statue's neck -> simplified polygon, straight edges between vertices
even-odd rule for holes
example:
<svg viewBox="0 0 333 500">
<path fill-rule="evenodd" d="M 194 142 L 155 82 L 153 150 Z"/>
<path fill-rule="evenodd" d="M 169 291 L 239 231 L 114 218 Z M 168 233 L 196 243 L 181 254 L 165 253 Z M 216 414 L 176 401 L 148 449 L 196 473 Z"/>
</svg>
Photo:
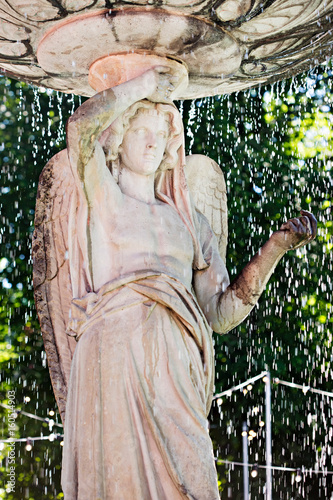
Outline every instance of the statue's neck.
<svg viewBox="0 0 333 500">
<path fill-rule="evenodd" d="M 156 202 L 154 186 L 154 180 L 155 176 L 154 174 L 148 175 L 142 175 L 132 171 L 125 167 L 120 169 L 119 176 L 119 187 L 123 194 L 124 194 L 140 201 L 142 201 L 148 204 L 155 204 Z"/>
</svg>

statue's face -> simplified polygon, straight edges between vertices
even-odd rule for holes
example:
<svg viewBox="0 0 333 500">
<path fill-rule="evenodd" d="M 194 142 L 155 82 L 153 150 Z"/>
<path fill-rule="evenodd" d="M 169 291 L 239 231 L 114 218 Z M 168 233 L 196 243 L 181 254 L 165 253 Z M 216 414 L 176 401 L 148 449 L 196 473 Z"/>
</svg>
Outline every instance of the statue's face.
<svg viewBox="0 0 333 500">
<path fill-rule="evenodd" d="M 125 133 L 121 147 L 119 147 L 121 163 L 121 168 L 127 168 L 136 173 L 143 175 L 151 175 L 155 173 L 162 161 L 168 139 L 169 129 L 168 123 L 166 120 L 166 115 L 158 114 L 154 115 L 143 112 L 139 112 L 137 116 L 132 119 L 129 129 Z"/>
</svg>

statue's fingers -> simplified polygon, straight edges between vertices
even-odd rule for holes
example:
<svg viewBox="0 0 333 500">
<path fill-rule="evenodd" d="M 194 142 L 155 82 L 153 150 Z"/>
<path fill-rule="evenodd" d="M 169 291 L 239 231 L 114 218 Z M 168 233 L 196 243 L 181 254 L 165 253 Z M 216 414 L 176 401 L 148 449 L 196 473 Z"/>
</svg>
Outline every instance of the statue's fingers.
<svg viewBox="0 0 333 500">
<path fill-rule="evenodd" d="M 285 222 L 280 226 L 280 230 L 283 231 L 287 231 L 285 230 L 289 231 L 290 230 L 289 223 L 288 225 L 289 221 L 287 221 Z"/>
<path fill-rule="evenodd" d="M 293 232 L 298 232 L 298 226 L 299 228 L 298 219 L 296 218 L 292 219 L 290 219 L 281 225 L 280 230 L 284 231 Z"/>
<path fill-rule="evenodd" d="M 179 82 L 180 78 L 178 74 L 172 74 L 170 77 L 170 82 L 175 83 L 173 84 L 177 84 Z"/>
<path fill-rule="evenodd" d="M 317 220 L 311 212 L 305 210 L 301 210 L 301 212 L 302 216 L 306 216 L 310 222 L 312 231 L 312 238 L 315 238 L 317 233 Z"/>
<path fill-rule="evenodd" d="M 307 235 L 312 237 L 312 233 L 313 233 L 311 224 L 310 219 L 306 216 L 300 216 L 299 219 L 304 228 L 305 231 Z"/>
<path fill-rule="evenodd" d="M 157 65 L 156 67 L 155 65 L 153 69 L 159 73 L 166 74 L 170 71 L 171 68 L 169 66 Z"/>
<path fill-rule="evenodd" d="M 305 245 L 310 242 L 313 238 L 312 227 L 309 218 L 306 216 L 301 216 L 301 217 L 293 219 L 293 223 L 297 229 L 297 233 L 302 236 L 299 242 L 299 243 L 294 246 L 294 250 Z"/>
<path fill-rule="evenodd" d="M 163 91 L 165 89 L 170 91 L 174 90 L 175 87 L 171 81 L 168 76 L 168 74 L 163 74 L 163 78 L 161 79 L 159 83 L 159 88 L 160 86 Z"/>
<path fill-rule="evenodd" d="M 301 228 L 302 227 L 301 220 L 300 222 L 299 218 L 295 217 L 296 218 L 289 219 L 287 222 L 287 224 L 291 225 L 297 230 Z"/>
<path fill-rule="evenodd" d="M 312 237 L 312 227 L 309 219 L 305 216 L 295 218 L 291 219 L 291 220 L 296 228 L 296 230 L 299 234 L 303 234 L 309 236 L 307 237 Z"/>
<path fill-rule="evenodd" d="M 285 232 L 294 233 L 298 241 L 292 244 L 292 249 L 296 249 L 306 244 L 311 241 L 312 237 L 312 232 L 309 233 L 309 228 L 305 217 L 303 221 L 302 218 L 294 218 L 289 220 L 281 226 L 281 229 L 285 231 Z"/>
<path fill-rule="evenodd" d="M 300 239 L 299 243 L 294 246 L 295 249 L 300 247 L 308 243 L 312 240 L 314 236 L 313 235 L 312 228 L 310 220 L 306 215 L 299 217 L 291 220 L 293 224 L 296 228 L 296 233 L 301 236 L 301 241 Z"/>
</svg>

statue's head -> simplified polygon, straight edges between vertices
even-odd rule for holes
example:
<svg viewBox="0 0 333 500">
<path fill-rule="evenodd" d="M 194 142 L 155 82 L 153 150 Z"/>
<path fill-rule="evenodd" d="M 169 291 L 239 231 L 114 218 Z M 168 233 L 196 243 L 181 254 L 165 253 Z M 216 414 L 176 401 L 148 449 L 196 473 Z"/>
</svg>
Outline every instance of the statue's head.
<svg viewBox="0 0 333 500">
<path fill-rule="evenodd" d="M 121 151 L 121 147 L 126 133 L 130 128 L 135 118 L 145 114 L 149 117 L 155 116 L 159 119 L 164 118 L 167 124 L 167 138 L 163 157 L 158 169 L 159 171 L 164 170 L 173 169 L 176 165 L 178 161 L 178 152 L 183 140 L 183 134 L 182 121 L 178 111 L 174 106 L 160 103 L 154 103 L 145 100 L 137 102 L 125 111 L 121 116 L 117 118 L 103 134 L 101 142 L 106 156 L 107 162 L 118 162 Z"/>
</svg>

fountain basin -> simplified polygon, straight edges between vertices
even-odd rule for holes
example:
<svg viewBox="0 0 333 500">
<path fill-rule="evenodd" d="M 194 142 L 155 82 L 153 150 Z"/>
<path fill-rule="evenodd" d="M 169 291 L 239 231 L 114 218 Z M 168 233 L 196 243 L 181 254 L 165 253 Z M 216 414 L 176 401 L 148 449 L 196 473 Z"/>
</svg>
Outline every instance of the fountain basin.
<svg viewBox="0 0 333 500">
<path fill-rule="evenodd" d="M 207 0 L 192 2 L 181 0 L 115 1 L 109 9 L 103 0 L 63 0 L 56 5 L 50 0 L 0 0 L 0 71 L 9 76 L 38 85 L 66 92 L 89 96 L 96 92 L 89 83 L 89 69 L 96 60 L 104 57 L 132 53 L 169 58 L 183 64 L 188 68 L 189 86 L 176 97 L 189 98 L 228 93 L 286 78 L 323 62 L 333 54 L 331 22 L 333 11 L 333 0 L 275 0 L 271 1 L 247 0 Z"/>
</svg>

